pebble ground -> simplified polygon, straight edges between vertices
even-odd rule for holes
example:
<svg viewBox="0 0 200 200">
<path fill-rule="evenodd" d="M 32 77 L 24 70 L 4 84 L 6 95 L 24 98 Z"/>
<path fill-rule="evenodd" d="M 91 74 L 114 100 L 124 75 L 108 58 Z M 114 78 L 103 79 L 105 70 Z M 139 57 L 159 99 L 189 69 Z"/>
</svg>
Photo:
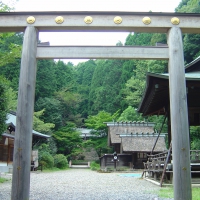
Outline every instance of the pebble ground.
<svg viewBox="0 0 200 200">
<path fill-rule="evenodd" d="M 166 200 L 168 199 L 158 198 L 157 193 L 160 187 L 154 184 L 143 179 L 132 177 L 120 176 L 124 173 L 100 173 L 86 169 L 71 169 L 66 171 L 50 172 L 51 173 L 36 171 L 38 172 L 31 172 L 30 195 L 30 200 Z M 11 181 L 8 181 L 0 185 L 0 200 L 11 200 Z"/>
</svg>

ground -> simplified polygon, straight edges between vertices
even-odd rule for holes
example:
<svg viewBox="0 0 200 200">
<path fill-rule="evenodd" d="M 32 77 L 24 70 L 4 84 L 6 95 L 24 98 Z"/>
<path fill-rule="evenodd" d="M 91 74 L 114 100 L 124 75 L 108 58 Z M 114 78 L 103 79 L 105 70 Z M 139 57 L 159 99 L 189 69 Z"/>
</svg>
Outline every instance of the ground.
<svg viewBox="0 0 200 200">
<path fill-rule="evenodd" d="M 86 169 L 70 169 L 70 170 L 54 172 L 31 172 L 30 200 L 71 200 L 125 200 L 161 200 L 161 198 L 158 198 L 157 193 L 160 187 L 142 179 L 141 179 L 139 175 L 134 176 L 123 173 L 100 173 Z M 5 200 L 9 200 L 11 192 L 11 180 L 0 185 L 0 199 Z"/>
</svg>

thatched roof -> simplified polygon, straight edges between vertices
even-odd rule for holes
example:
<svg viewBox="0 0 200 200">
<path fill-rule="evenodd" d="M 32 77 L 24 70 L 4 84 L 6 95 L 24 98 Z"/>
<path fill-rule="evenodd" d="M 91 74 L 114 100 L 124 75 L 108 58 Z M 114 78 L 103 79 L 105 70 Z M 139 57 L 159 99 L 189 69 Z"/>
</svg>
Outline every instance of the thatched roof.
<svg viewBox="0 0 200 200">
<path fill-rule="evenodd" d="M 107 124 L 109 127 L 109 132 L 112 145 L 113 144 L 117 143 L 121 143 L 121 141 L 120 134 L 141 133 L 152 133 L 154 132 L 153 125 L 155 124 L 139 123 L 132 123 L 128 122 L 130 123 L 120 123 L 112 124 L 114 123 Z"/>
<path fill-rule="evenodd" d="M 122 148 L 123 152 L 151 152 L 152 149 L 157 137 L 155 136 L 136 136 L 130 137 L 131 136 L 127 137 L 122 137 Z M 162 135 L 158 140 L 154 150 L 154 152 L 162 152 L 162 151 L 166 150 L 165 139 Z"/>
</svg>

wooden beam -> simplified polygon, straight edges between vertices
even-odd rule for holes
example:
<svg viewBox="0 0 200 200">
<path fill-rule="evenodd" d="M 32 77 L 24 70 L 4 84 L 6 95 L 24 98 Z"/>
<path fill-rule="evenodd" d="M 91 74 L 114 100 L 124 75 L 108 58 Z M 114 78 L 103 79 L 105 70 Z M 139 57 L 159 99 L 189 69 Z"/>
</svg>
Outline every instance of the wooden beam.
<svg viewBox="0 0 200 200">
<path fill-rule="evenodd" d="M 0 32 L 15 32 L 24 31 L 27 26 L 32 26 L 36 27 L 40 31 L 61 31 L 74 32 L 87 31 L 110 32 L 146 32 L 163 33 L 167 33 L 171 27 L 177 27 L 181 28 L 182 32 L 187 33 L 200 33 L 200 14 L 182 13 L 167 13 L 145 12 L 56 12 L 50 11 L 52 12 L 0 12 Z M 57 16 L 61 16 L 64 18 L 64 22 L 60 24 L 55 23 L 55 19 Z M 179 18 L 180 22 L 178 25 L 173 25 L 170 20 L 174 17 Z M 34 24 L 28 24 L 26 19 L 30 16 L 34 16 L 35 20 Z M 88 24 L 83 21 L 86 16 L 91 16 L 93 19 L 92 23 Z M 142 22 L 143 18 L 147 16 L 151 19 L 151 23 L 147 25 Z M 114 21 L 115 16 L 119 16 L 122 18 L 122 22 L 120 24 L 116 24 Z"/>
<path fill-rule="evenodd" d="M 31 161 L 32 139 L 33 112 L 34 110 L 35 86 L 36 78 L 36 60 L 37 38 L 37 30 L 33 27 L 27 27 L 25 31 L 22 54 L 20 75 L 18 97 L 17 115 L 16 122 L 16 126 L 14 146 L 14 151 L 13 160 L 14 158 L 13 167 L 12 190 L 11 199 L 16 200 L 22 200 L 29 199 L 30 181 L 30 167 Z"/>
<path fill-rule="evenodd" d="M 188 200 L 192 200 L 191 191 L 191 181 L 190 158 L 189 131 L 187 104 L 186 83 L 185 79 L 184 60 L 183 51 L 182 36 L 181 29 L 177 27 L 174 27 L 169 30 L 168 36 L 169 54 L 169 75 L 170 97 L 170 102 L 171 124 L 172 141 L 173 161 L 173 175 L 174 195 L 174 199 Z"/>
<path fill-rule="evenodd" d="M 37 49 L 37 59 L 91 59 L 151 59 L 168 60 L 169 56 L 168 49 L 167 47 L 143 47 L 123 46 L 38 46 Z"/>
</svg>

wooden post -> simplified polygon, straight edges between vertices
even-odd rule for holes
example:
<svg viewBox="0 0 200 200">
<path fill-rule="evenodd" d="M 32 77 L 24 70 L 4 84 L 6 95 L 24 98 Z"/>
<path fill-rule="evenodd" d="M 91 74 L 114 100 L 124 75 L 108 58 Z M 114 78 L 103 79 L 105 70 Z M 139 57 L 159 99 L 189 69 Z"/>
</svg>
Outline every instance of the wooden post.
<svg viewBox="0 0 200 200">
<path fill-rule="evenodd" d="M 33 27 L 27 27 L 25 31 L 24 37 L 22 54 L 20 75 L 18 97 L 17 116 L 14 146 L 13 165 L 12 191 L 11 198 L 13 200 L 29 200 L 30 182 L 30 167 L 31 161 L 32 131 L 33 119 L 34 103 L 35 93 L 36 71 L 36 61 L 37 39 L 37 30 Z"/>
<path fill-rule="evenodd" d="M 188 120 L 187 99 L 185 77 L 184 62 L 183 49 L 181 28 L 173 26 L 168 33 L 169 57 L 169 75 L 170 97 L 171 124 L 172 141 L 173 167 L 174 198 L 176 200 L 192 200 L 191 193 L 191 178 L 189 144 L 189 131 Z"/>
</svg>

